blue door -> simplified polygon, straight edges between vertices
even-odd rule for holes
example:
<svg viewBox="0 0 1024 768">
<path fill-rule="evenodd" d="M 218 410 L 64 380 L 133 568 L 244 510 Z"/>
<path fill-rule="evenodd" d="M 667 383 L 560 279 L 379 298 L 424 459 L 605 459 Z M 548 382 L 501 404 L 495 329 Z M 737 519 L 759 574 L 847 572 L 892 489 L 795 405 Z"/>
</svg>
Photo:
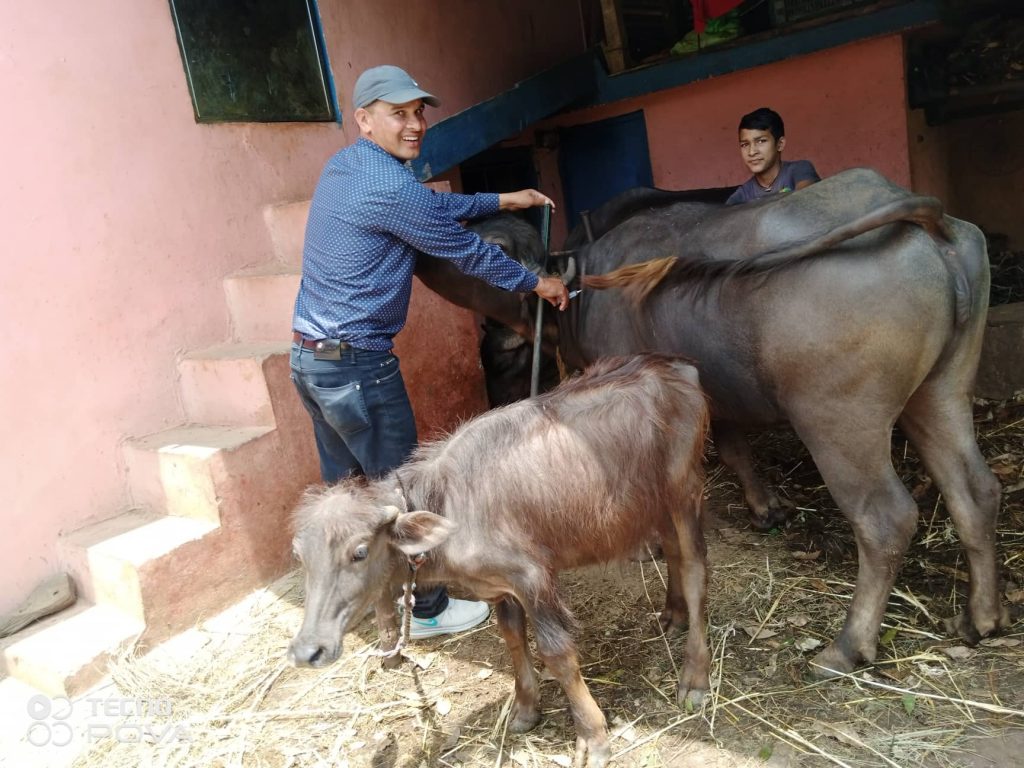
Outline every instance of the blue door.
<svg viewBox="0 0 1024 768">
<path fill-rule="evenodd" d="M 569 229 L 578 224 L 580 211 L 593 209 L 619 193 L 636 186 L 653 186 L 653 181 L 644 115 L 641 110 L 627 114 L 561 130 L 559 143 L 560 167 Z"/>
</svg>

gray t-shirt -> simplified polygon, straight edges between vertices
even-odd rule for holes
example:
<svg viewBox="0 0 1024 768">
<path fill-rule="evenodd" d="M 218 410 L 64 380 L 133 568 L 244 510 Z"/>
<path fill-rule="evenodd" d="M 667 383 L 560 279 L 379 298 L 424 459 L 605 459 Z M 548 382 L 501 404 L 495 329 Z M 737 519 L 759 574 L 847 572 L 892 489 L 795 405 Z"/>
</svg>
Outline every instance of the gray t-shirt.
<svg viewBox="0 0 1024 768">
<path fill-rule="evenodd" d="M 804 160 L 796 161 L 782 161 L 780 171 L 769 189 L 763 189 L 754 176 L 738 187 L 732 195 L 727 199 L 726 204 L 731 205 L 748 202 L 779 193 L 789 192 L 795 189 L 798 182 L 809 180 L 813 182 L 821 181 L 811 162 Z"/>
</svg>

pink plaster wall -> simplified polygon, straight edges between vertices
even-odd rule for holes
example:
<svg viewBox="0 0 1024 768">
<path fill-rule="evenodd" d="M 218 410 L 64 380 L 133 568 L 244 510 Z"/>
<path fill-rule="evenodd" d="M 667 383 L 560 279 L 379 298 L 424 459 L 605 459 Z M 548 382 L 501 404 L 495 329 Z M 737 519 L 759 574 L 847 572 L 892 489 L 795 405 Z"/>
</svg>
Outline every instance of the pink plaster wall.
<svg viewBox="0 0 1024 768">
<path fill-rule="evenodd" d="M 743 182 L 749 175 L 739 158 L 736 127 L 741 114 L 765 104 L 782 114 L 786 124 L 787 147 L 783 156 L 788 159 L 810 159 L 823 177 L 853 166 L 869 165 L 899 184 L 908 185 L 910 180 L 906 140 L 906 106 L 902 38 L 895 36 L 848 45 L 695 84 L 674 98 L 670 93 L 653 100 L 648 110 L 655 184 L 671 187 L 718 186 Z"/>
<path fill-rule="evenodd" d="M 900 185 L 909 186 L 911 181 L 908 148 L 903 43 L 899 35 L 863 41 L 701 81 L 641 97 L 568 114 L 541 126 L 575 125 L 644 109 L 655 186 L 670 189 L 683 189 L 735 185 L 750 177 L 739 157 L 737 127 L 740 116 L 761 106 L 770 106 L 784 117 L 787 138 L 786 159 L 810 159 L 823 177 L 853 166 L 871 166 Z M 564 222 L 556 221 L 551 229 L 554 243 L 564 239 Z M 552 182 L 544 191 L 557 195 L 561 190 Z M 541 159 L 538 165 L 551 168 L 552 164 Z"/>
<path fill-rule="evenodd" d="M 344 124 L 196 125 L 166 0 L 0 4 L 0 87 L 7 108 L 0 124 L 0 147 L 4 148 L 2 223 L 6 255 L 0 289 L 3 365 L 0 369 L 0 486 L 4 493 L 0 547 L 0 612 L 15 606 L 42 577 L 58 569 L 57 534 L 118 513 L 129 503 L 120 443 L 182 422 L 175 361 L 184 351 L 222 342 L 229 333 L 222 278 L 241 267 L 270 260 L 270 241 L 260 215 L 264 204 L 309 198 L 325 159 L 354 138 L 347 108 Z M 528 0 L 494 3 L 454 0 L 441 4 L 384 0 L 320 0 L 327 47 L 343 107 L 362 68 L 385 62 L 400 64 L 445 100 L 433 119 L 453 113 L 579 51 L 580 37 L 576 0 Z"/>
<path fill-rule="evenodd" d="M 334 75 L 344 111 L 349 115 L 348 102 L 354 82 L 364 67 L 393 62 L 407 69 L 424 88 L 441 98 L 441 108 L 428 110 L 428 117 L 433 122 L 489 98 L 518 81 L 561 62 L 583 51 L 577 0 L 447 0 L 439 2 L 319 0 Z"/>
</svg>

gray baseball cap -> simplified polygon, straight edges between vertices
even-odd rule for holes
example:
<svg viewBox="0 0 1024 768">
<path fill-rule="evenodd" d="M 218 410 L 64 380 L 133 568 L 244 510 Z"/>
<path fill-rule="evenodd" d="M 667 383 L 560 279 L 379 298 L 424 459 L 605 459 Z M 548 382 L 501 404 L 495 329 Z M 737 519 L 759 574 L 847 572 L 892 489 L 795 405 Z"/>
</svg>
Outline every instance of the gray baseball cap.
<svg viewBox="0 0 1024 768">
<path fill-rule="evenodd" d="M 357 109 L 367 106 L 378 99 L 393 104 L 401 104 L 421 98 L 425 103 L 435 107 L 440 106 L 440 100 L 420 88 L 417 82 L 412 79 L 410 75 L 400 68 L 392 65 L 382 65 L 368 69 L 361 74 L 356 82 L 353 95 L 353 108 Z"/>
</svg>

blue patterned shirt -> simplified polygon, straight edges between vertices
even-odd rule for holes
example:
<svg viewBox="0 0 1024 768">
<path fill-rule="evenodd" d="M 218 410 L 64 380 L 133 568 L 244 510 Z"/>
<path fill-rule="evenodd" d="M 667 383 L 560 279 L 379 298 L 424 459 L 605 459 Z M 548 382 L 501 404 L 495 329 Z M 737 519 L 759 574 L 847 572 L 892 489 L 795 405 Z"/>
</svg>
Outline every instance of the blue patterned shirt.
<svg viewBox="0 0 1024 768">
<path fill-rule="evenodd" d="M 493 214 L 499 210 L 498 194 L 486 193 L 471 195 L 434 192 L 418 182 L 409 167 L 374 143 L 362 137 L 329 159 L 312 199 L 305 234 L 301 283 L 295 305 L 293 328 L 309 339 L 339 338 L 361 349 L 387 351 L 406 322 L 417 251 L 453 261 L 460 270 L 509 291 L 530 292 L 537 286 L 538 277 L 507 256 L 499 246 L 485 242 L 457 222 Z"/>
</svg>

